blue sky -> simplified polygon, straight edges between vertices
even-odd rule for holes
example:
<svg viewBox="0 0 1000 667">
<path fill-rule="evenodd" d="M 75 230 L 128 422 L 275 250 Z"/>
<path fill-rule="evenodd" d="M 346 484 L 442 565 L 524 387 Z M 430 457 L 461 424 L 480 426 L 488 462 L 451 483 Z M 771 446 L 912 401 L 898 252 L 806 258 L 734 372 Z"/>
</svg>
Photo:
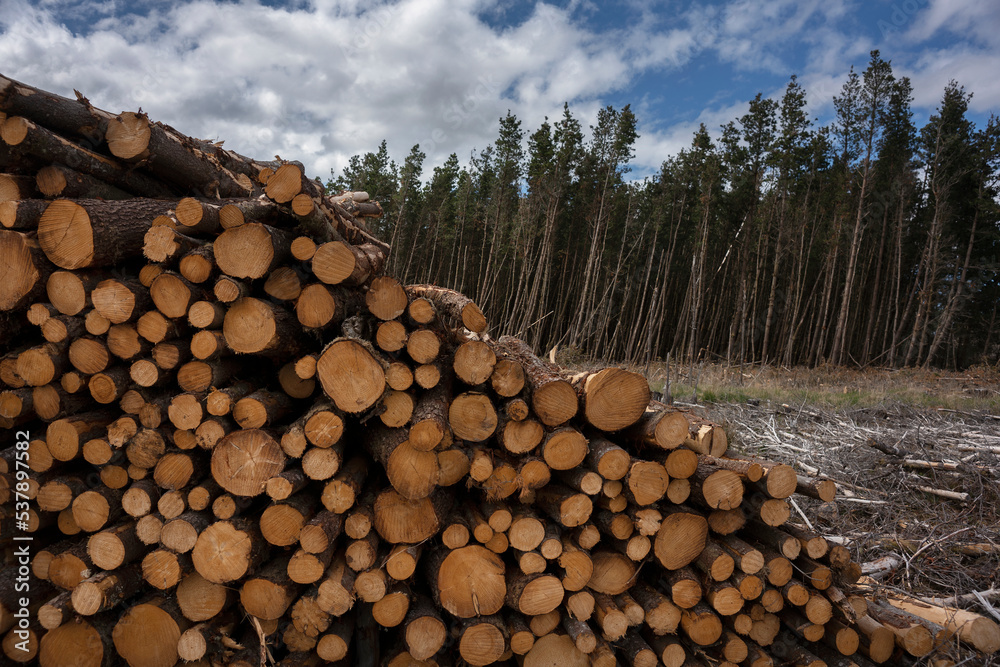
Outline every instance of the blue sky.
<svg viewBox="0 0 1000 667">
<path fill-rule="evenodd" d="M 698 2 L 495 2 L 484 0 L 326 0 L 160 1 L 0 0 L 0 73 L 67 96 L 81 90 L 96 105 L 112 111 L 143 109 L 154 118 L 200 138 L 224 139 L 227 146 L 254 157 L 299 159 L 322 178 L 343 167 L 350 155 L 375 149 L 383 138 L 398 161 L 418 142 L 428 155 L 428 168 L 456 152 L 462 162 L 495 138 L 499 117 L 511 109 L 530 133 L 545 117 L 558 118 L 564 100 L 587 126 L 602 106 L 632 104 L 640 124 L 633 174 L 654 173 L 664 159 L 687 145 L 701 121 L 717 136 L 719 125 L 742 115 L 755 93 L 778 98 L 793 72 L 807 91 L 811 114 L 823 124 L 831 120 L 832 102 L 852 65 L 863 71 L 873 48 L 913 81 L 915 118 L 920 124 L 933 112 L 949 79 L 956 79 L 974 94 L 970 115 L 980 127 L 1000 106 L 1000 7 L 994 0 L 805 0 Z"/>
</svg>

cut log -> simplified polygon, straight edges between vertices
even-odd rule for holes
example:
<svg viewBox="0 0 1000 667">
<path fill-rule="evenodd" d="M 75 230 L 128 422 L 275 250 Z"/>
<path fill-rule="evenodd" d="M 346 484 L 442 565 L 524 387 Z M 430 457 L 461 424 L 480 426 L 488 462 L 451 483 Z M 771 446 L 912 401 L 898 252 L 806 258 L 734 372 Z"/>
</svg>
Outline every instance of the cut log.
<svg viewBox="0 0 1000 667">
<path fill-rule="evenodd" d="M 267 480 L 281 472 L 285 464 L 285 457 L 278 443 L 264 431 L 252 429 L 237 431 L 226 436 L 215 448 L 212 455 L 212 475 L 222 488 L 236 495 L 243 496 L 252 496 L 263 493 Z"/>
<path fill-rule="evenodd" d="M 377 319 L 385 321 L 398 318 L 405 310 L 407 306 L 407 296 L 401 284 L 394 278 L 387 276 L 381 276 L 371 281 L 366 297 L 366 302 L 368 309 Z"/>
<path fill-rule="evenodd" d="M 112 659 L 114 648 L 110 642 L 109 628 L 107 623 L 98 623 L 100 630 L 86 620 L 80 619 L 76 621 L 64 623 L 43 635 L 39 641 L 37 637 L 23 645 L 19 644 L 14 650 L 8 651 L 6 638 L 4 642 L 5 653 L 13 662 L 17 663 L 33 660 L 35 651 L 31 648 L 37 649 L 38 664 L 47 667 L 54 667 L 71 664 L 77 667 L 99 667 L 105 663 L 104 658 L 105 654 Z M 32 634 L 29 628 L 22 637 Z"/>
<path fill-rule="evenodd" d="M 968 642 L 984 653 L 992 653 L 1000 650 L 1000 627 L 994 621 L 973 612 L 930 604 L 894 593 L 887 596 L 887 600 L 893 607 L 944 627 L 948 632 L 956 634 L 963 640 Z"/>
<path fill-rule="evenodd" d="M 178 661 L 177 645 L 183 630 L 187 629 L 188 624 L 176 607 L 176 603 L 172 604 L 163 598 L 152 598 L 133 606 L 117 621 L 112 636 L 116 652 L 131 665 L 147 665 L 151 667 L 170 667 Z"/>
<path fill-rule="evenodd" d="M 25 118 L 14 116 L 3 123 L 0 137 L 7 146 L 16 147 L 18 153 L 35 156 L 47 162 L 67 165 L 78 171 L 89 175 L 139 197 L 170 199 L 176 196 L 174 188 L 142 171 L 132 169 L 116 160 L 88 149 Z"/>
<path fill-rule="evenodd" d="M 588 441 L 581 432 L 570 426 L 564 426 L 548 433 L 540 448 L 540 452 L 547 465 L 554 470 L 570 470 L 580 465 L 585 459 L 589 450 Z"/>
<path fill-rule="evenodd" d="M 695 560 L 704 548 L 708 535 L 708 522 L 700 515 L 684 511 L 672 511 L 664 517 L 654 543 L 654 553 L 664 568 L 671 570 L 686 566 Z"/>
<path fill-rule="evenodd" d="M 443 646 L 447 638 L 447 627 L 443 621 L 439 611 L 428 598 L 419 595 L 410 608 L 404 621 L 405 627 L 405 641 L 411 655 L 418 661 L 426 661 L 436 654 Z"/>
<path fill-rule="evenodd" d="M 262 563 L 268 552 L 268 543 L 264 540 L 255 524 L 242 519 L 237 519 L 230 521 L 219 521 L 206 528 L 199 536 L 192 553 L 193 564 L 198 573 L 209 582 L 223 584 L 241 579 Z"/>
<path fill-rule="evenodd" d="M 574 377 L 572 381 L 579 395 L 583 415 L 587 422 L 598 429 L 608 432 L 618 431 L 634 424 L 643 416 L 650 399 L 650 391 L 647 380 L 642 376 L 633 372 L 615 368 L 608 368 L 592 373 L 583 373 Z"/>
<path fill-rule="evenodd" d="M 374 527 L 384 540 L 392 544 L 406 543 L 413 544 L 423 541 L 438 533 L 451 505 L 451 497 L 439 491 L 430 497 L 417 500 L 407 500 L 392 488 L 382 490 L 377 496 L 374 506 Z"/>
<path fill-rule="evenodd" d="M 340 410 L 350 413 L 362 412 L 376 403 L 385 389 L 386 383 L 385 370 L 387 366 L 370 346 L 353 339 L 338 339 L 327 345 L 317 362 L 317 374 L 325 392 Z"/>
<path fill-rule="evenodd" d="M 505 335 L 498 340 L 501 355 L 510 358 L 520 364 L 524 370 L 530 389 L 532 406 L 540 420 L 548 426 L 559 426 L 577 414 L 577 392 L 568 381 L 559 376 L 555 369 L 536 357 L 527 345 L 518 339 Z"/>
<path fill-rule="evenodd" d="M 39 298 L 51 272 L 51 266 L 43 255 L 36 239 L 20 233 L 6 230 L 0 232 L 0 307 L 0 311 L 16 311 L 28 302 Z"/>
<path fill-rule="evenodd" d="M 427 558 L 428 577 L 429 585 L 437 603 L 451 614 L 459 618 L 470 618 L 474 616 L 494 614 L 500 610 L 507 594 L 504 562 L 495 554 L 482 546 L 474 545 L 451 551 L 436 552 Z"/>
<path fill-rule="evenodd" d="M 122 201 L 81 200 L 57 200 L 48 205 L 38 223 L 39 244 L 51 262 L 64 269 L 76 269 L 85 267 L 113 265 L 140 252 L 143 247 L 145 234 L 153 218 L 164 213 L 172 204 L 166 201 L 134 199 Z"/>
<path fill-rule="evenodd" d="M 144 113 L 124 112 L 108 123 L 105 135 L 110 152 L 117 157 L 131 163 L 142 163 L 145 168 L 184 189 L 192 189 L 207 197 L 245 197 L 251 195 L 252 189 L 248 179 L 239 179 L 213 159 L 194 146 L 192 141 L 165 125 L 151 122 Z"/>
<path fill-rule="evenodd" d="M 471 442 L 481 442 L 492 436 L 496 429 L 498 422 L 498 418 L 492 402 L 487 395 L 476 392 L 467 392 L 457 396 L 453 399 L 449 408 L 448 418 L 451 429 L 457 438 Z"/>
</svg>

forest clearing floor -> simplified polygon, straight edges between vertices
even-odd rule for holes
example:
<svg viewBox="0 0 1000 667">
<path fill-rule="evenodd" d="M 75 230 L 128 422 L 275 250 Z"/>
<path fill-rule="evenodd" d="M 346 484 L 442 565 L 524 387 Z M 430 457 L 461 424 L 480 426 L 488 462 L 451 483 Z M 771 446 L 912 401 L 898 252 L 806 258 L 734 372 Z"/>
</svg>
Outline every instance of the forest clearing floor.
<svg viewBox="0 0 1000 667">
<path fill-rule="evenodd" d="M 854 370 L 842 368 L 792 369 L 778 367 L 706 365 L 671 369 L 670 393 L 674 402 L 726 427 L 731 450 L 791 464 L 802 475 L 832 479 L 839 486 L 835 502 L 826 503 L 796 494 L 790 519 L 850 548 L 855 561 L 883 587 L 967 609 L 1000 620 L 1000 368 L 976 368 L 963 372 L 911 370 Z M 946 644 L 958 664 L 1000 665 L 998 656 L 986 657 Z M 655 392 L 666 390 L 667 367 L 663 364 L 644 370 Z M 963 595 L 958 601 L 940 600 Z M 924 659 L 911 664 L 930 664 Z"/>
</svg>

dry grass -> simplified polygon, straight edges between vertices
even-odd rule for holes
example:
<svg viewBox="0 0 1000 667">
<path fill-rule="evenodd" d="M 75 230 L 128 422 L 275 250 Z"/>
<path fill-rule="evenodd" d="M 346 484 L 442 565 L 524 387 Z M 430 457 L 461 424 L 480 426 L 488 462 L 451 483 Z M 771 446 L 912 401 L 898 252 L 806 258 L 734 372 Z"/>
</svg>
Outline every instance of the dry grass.
<svg viewBox="0 0 1000 667">
<path fill-rule="evenodd" d="M 914 369 L 871 369 L 861 370 L 827 366 L 814 369 L 773 366 L 728 366 L 720 364 L 702 364 L 695 367 L 659 364 L 650 368 L 647 373 L 654 391 L 666 391 L 669 377 L 669 393 L 677 399 L 688 402 L 729 403 L 756 400 L 781 404 L 813 406 L 828 409 L 872 408 L 881 407 L 889 409 L 899 406 L 929 409 L 939 408 L 973 412 L 1000 413 L 1000 369 L 992 367 L 977 367 L 961 372 Z M 697 401 L 690 400 L 697 394 Z"/>
</svg>

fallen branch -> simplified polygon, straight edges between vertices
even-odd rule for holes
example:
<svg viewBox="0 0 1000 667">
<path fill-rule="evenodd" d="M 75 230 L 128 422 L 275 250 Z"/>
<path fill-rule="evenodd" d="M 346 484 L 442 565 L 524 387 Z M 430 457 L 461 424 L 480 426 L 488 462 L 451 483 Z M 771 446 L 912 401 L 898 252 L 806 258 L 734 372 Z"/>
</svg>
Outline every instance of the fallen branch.
<svg viewBox="0 0 1000 667">
<path fill-rule="evenodd" d="M 948 499 L 963 501 L 967 501 L 969 497 L 969 493 L 949 491 L 925 486 L 917 486 L 916 489 L 926 493 Z"/>
</svg>

